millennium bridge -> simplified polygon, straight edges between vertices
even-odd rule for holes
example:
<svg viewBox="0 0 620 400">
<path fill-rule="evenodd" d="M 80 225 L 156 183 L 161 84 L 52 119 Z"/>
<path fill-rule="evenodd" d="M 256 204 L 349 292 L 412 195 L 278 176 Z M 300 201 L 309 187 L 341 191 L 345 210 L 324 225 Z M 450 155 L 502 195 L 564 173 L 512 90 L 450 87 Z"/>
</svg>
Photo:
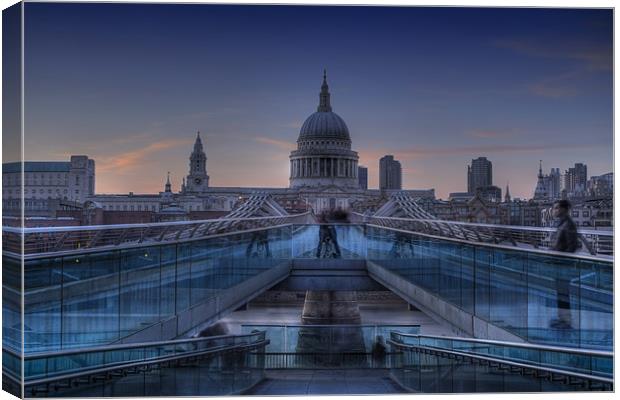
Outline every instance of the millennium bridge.
<svg viewBox="0 0 620 400">
<path fill-rule="evenodd" d="M 319 222 L 312 212 L 290 216 L 264 194 L 251 197 L 242 208 L 222 219 L 142 224 L 40 228 L 3 228 L 3 390 L 25 397 L 169 395 L 306 394 L 299 386 L 283 392 L 273 383 L 277 378 L 336 372 L 361 386 L 340 392 L 334 388 L 315 393 L 443 393 L 518 391 L 523 392 L 613 390 L 613 233 L 602 231 L 580 231 L 581 250 L 571 254 L 548 250 L 553 229 L 439 221 L 411 200 L 397 195 L 373 215 L 351 214 L 348 222 Z M 387 289 L 433 319 L 451 327 L 451 335 L 421 334 L 419 327 L 404 324 L 318 323 L 246 325 L 238 334 L 204 335 L 206 329 L 272 288 L 308 292 L 328 302 L 338 298 L 338 293 Z M 382 376 L 383 389 L 367 388 L 361 383 Z M 384 352 L 375 351 L 383 339 Z M 322 241 L 328 231 L 332 240 Z"/>
</svg>

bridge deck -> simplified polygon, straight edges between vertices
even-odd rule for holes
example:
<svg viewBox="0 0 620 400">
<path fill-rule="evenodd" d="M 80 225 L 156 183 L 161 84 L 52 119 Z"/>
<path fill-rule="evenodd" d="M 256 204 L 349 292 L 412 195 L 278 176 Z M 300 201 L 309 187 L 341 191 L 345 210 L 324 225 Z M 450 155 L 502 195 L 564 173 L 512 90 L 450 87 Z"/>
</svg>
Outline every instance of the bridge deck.
<svg viewBox="0 0 620 400">
<path fill-rule="evenodd" d="M 343 395 L 366 394 L 383 394 L 406 393 L 390 379 L 388 370 L 369 370 L 364 370 L 271 370 L 266 372 L 266 379 L 244 394 L 253 395 L 317 395 L 334 394 Z"/>
</svg>

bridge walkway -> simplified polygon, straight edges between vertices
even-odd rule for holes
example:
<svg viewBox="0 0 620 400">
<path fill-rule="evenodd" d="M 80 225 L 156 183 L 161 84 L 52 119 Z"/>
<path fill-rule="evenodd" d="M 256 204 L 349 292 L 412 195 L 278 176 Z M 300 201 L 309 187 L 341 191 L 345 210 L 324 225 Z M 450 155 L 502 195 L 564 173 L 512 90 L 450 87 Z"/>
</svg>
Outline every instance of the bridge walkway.
<svg viewBox="0 0 620 400">
<path fill-rule="evenodd" d="M 246 395 L 343 395 L 370 394 L 386 394 L 407 393 L 390 378 L 389 369 L 362 369 L 358 370 L 352 369 L 310 370 L 284 370 L 270 370 L 266 371 L 265 379 L 253 388 L 245 392 Z"/>
</svg>

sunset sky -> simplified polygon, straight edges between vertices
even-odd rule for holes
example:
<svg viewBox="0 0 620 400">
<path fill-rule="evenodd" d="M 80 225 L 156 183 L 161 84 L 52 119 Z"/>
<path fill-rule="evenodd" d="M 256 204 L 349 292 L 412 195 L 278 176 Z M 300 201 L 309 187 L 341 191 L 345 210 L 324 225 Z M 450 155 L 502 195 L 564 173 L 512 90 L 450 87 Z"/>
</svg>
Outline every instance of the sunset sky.
<svg viewBox="0 0 620 400">
<path fill-rule="evenodd" d="M 590 176 L 613 171 L 612 78 L 612 10 L 334 7 L 96 4 L 26 4 L 25 14 L 25 151 L 27 160 L 68 160 L 69 154 L 87 154 L 96 161 L 97 193 L 152 193 L 162 190 L 167 170 L 171 172 L 175 191 L 188 170 L 188 159 L 197 130 L 203 134 L 211 186 L 288 187 L 289 153 L 294 147 L 302 123 L 317 107 L 323 68 L 327 68 L 333 108 L 346 122 L 361 164 L 369 167 L 369 187 L 377 188 L 379 157 L 390 153 L 402 162 L 404 189 L 435 188 L 438 197 L 446 198 L 449 192 L 466 190 L 466 167 L 473 157 L 485 156 L 493 162 L 494 183 L 504 189 L 508 181 L 513 197 L 532 197 L 540 158 L 546 173 L 553 166 L 565 171 L 576 162 L 587 163 Z"/>
</svg>

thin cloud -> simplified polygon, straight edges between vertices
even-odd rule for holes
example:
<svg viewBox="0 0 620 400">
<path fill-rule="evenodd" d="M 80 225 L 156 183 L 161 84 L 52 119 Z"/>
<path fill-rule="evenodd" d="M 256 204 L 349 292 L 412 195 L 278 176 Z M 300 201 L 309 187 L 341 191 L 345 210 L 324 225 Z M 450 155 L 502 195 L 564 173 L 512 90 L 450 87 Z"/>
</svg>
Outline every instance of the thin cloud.
<svg viewBox="0 0 620 400">
<path fill-rule="evenodd" d="M 152 143 L 142 148 L 126 152 L 120 154 L 109 158 L 102 158 L 101 157 L 97 167 L 99 171 L 108 171 L 113 170 L 118 173 L 136 166 L 143 163 L 147 156 L 175 147 L 192 145 L 193 140 L 187 139 L 166 139 Z"/>
<path fill-rule="evenodd" d="M 559 143 L 555 144 L 516 145 L 500 145 L 478 146 L 448 147 L 450 146 L 434 148 L 421 148 L 407 149 L 393 152 L 400 157 L 424 157 L 440 155 L 459 155 L 468 154 L 473 156 L 476 155 L 490 153 L 513 153 L 539 151 L 547 151 L 590 148 L 604 146 L 601 144 L 582 144 Z"/>
<path fill-rule="evenodd" d="M 467 155 L 472 157 L 483 156 L 490 153 L 511 153 L 549 151 L 592 148 L 605 146 L 602 144 L 596 144 L 558 143 L 556 144 L 543 144 L 521 145 L 514 144 L 500 145 L 460 146 L 424 147 L 393 149 L 362 149 L 359 151 L 360 159 L 369 165 L 373 166 L 379 163 L 379 159 L 385 155 L 392 154 L 398 160 L 404 160 L 417 159 L 440 156 Z"/>
<path fill-rule="evenodd" d="M 512 50 L 518 53 L 534 57 L 563 59 L 581 61 L 585 67 L 591 70 L 603 70 L 610 71 L 613 67 L 612 50 L 611 46 L 607 46 L 590 43 L 580 42 L 572 42 L 568 44 L 543 45 L 539 40 L 518 39 L 508 40 L 497 40 L 493 43 L 498 47 Z"/>
<path fill-rule="evenodd" d="M 487 130 L 481 129 L 479 130 L 475 130 L 466 132 L 466 136 L 477 138 L 485 139 L 502 138 L 508 138 L 514 136 L 514 130 Z"/>
<path fill-rule="evenodd" d="M 291 122 L 280 124 L 281 127 L 289 129 L 296 129 L 296 130 L 300 129 L 303 123 L 303 121 L 293 121 Z"/>
<path fill-rule="evenodd" d="M 296 145 L 292 142 L 276 139 L 265 137 L 256 137 L 254 138 L 257 142 L 274 146 L 280 149 L 287 150 L 289 151 L 294 149 Z"/>
<path fill-rule="evenodd" d="M 572 71 L 562 74 L 561 74 L 544 79 L 528 86 L 528 90 L 532 93 L 539 96 L 554 98 L 559 98 L 572 97 L 576 96 L 579 92 L 575 84 L 581 74 L 580 71 Z"/>
<path fill-rule="evenodd" d="M 575 87 L 554 85 L 550 85 L 543 82 L 538 82 L 540 83 L 533 84 L 528 87 L 529 91 L 533 94 L 544 97 L 555 98 L 562 98 L 573 97 L 577 95 L 578 91 Z"/>
</svg>

